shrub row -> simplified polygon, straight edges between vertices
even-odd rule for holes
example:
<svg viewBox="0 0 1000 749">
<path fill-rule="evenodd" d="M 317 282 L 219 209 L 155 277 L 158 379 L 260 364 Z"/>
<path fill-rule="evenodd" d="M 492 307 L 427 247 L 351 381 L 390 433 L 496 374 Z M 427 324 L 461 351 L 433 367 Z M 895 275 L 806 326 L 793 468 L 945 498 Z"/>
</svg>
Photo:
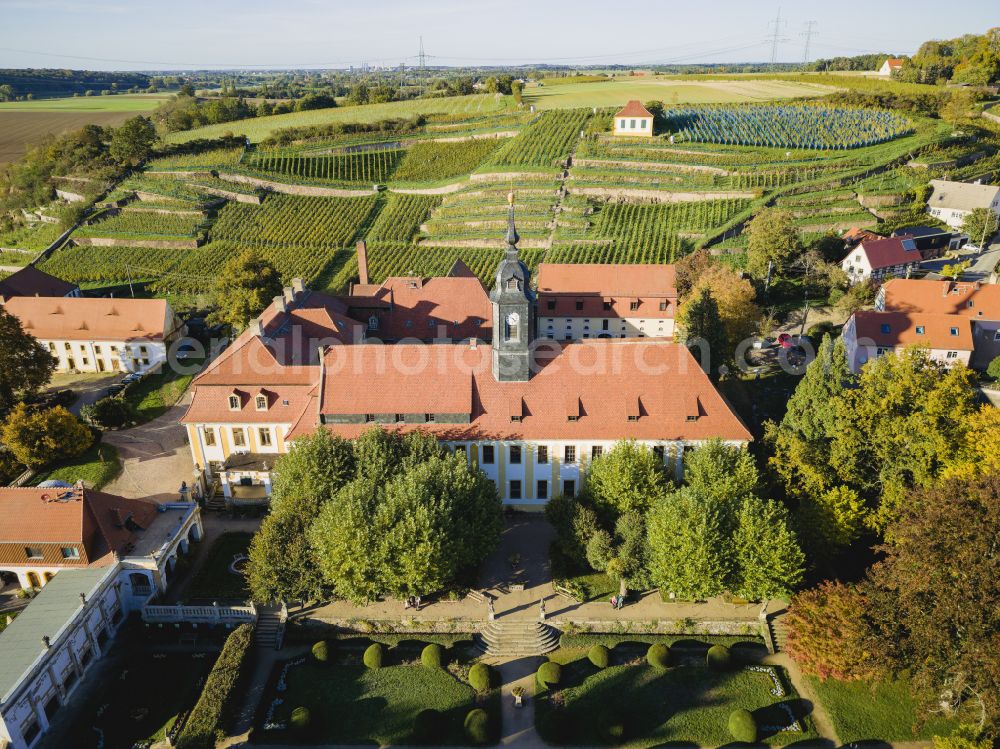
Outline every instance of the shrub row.
<svg viewBox="0 0 1000 749">
<path fill-rule="evenodd" d="M 220 729 L 223 717 L 245 664 L 254 639 L 254 627 L 250 624 L 243 624 L 236 628 L 228 637 L 222 651 L 209 674 L 202 692 L 177 741 L 177 749 L 213 749 Z"/>
</svg>

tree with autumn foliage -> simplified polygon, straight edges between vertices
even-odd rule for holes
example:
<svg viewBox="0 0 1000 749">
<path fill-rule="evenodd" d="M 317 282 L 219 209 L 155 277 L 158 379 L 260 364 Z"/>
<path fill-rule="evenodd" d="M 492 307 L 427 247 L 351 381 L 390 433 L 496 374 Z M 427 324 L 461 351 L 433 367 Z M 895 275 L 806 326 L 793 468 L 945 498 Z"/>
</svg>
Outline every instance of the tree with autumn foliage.
<svg viewBox="0 0 1000 749">
<path fill-rule="evenodd" d="M 755 303 L 756 292 L 750 282 L 728 267 L 718 262 L 702 269 L 691 288 L 689 296 L 691 303 L 683 302 L 680 307 L 677 319 L 678 325 L 687 326 L 687 316 L 689 306 L 693 307 L 702 289 L 707 289 L 715 300 L 718 308 L 719 317 L 729 343 L 734 346 L 752 335 L 761 316 L 761 311 Z"/>
</svg>

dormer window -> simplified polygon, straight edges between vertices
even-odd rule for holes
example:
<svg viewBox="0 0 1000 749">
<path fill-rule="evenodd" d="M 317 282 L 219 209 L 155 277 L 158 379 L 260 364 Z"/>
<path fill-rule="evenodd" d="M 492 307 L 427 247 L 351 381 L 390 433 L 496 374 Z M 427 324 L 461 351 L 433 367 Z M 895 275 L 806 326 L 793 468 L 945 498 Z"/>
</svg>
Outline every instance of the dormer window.
<svg viewBox="0 0 1000 749">
<path fill-rule="evenodd" d="M 882 334 L 889 334 L 891 331 L 891 326 L 888 324 L 881 324 L 880 329 Z"/>
<path fill-rule="evenodd" d="M 235 411 L 240 409 L 240 397 L 236 394 L 231 394 L 228 398 L 229 409 Z"/>
<path fill-rule="evenodd" d="M 639 300 L 635 300 L 631 302 L 630 303 L 630 310 L 633 311 L 638 311 L 640 306 L 640 304 Z"/>
<path fill-rule="evenodd" d="M 267 410 L 267 397 L 262 394 L 258 394 L 255 399 L 255 406 L 258 411 L 263 411 Z"/>
<path fill-rule="evenodd" d="M 582 311 L 584 306 L 584 304 L 582 300 L 577 300 L 575 303 L 575 309 L 578 311 Z"/>
<path fill-rule="evenodd" d="M 952 336 L 956 336 L 956 338 L 959 334 L 959 329 L 956 327 L 951 327 L 950 330 L 950 335 Z"/>
<path fill-rule="evenodd" d="M 368 330 L 378 330 L 379 326 L 379 319 L 376 315 L 372 315 L 368 320 Z"/>
<path fill-rule="evenodd" d="M 925 326 L 916 326 L 916 333 L 919 335 L 923 335 L 925 332 Z"/>
</svg>

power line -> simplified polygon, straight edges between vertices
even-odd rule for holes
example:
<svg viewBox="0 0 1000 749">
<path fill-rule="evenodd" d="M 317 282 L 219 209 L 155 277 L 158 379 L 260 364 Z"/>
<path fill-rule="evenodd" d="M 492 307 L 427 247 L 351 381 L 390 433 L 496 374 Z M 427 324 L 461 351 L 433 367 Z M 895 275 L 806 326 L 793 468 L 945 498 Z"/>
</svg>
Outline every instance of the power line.
<svg viewBox="0 0 1000 749">
<path fill-rule="evenodd" d="M 424 45 L 422 35 L 419 38 L 419 46 L 418 63 L 420 71 L 424 73 L 426 66 L 426 57 Z"/>
<path fill-rule="evenodd" d="M 804 23 L 806 29 L 801 34 L 805 39 L 803 62 L 808 63 L 809 59 L 810 45 L 811 39 L 815 32 L 814 29 L 817 24 L 813 19 Z"/>
<path fill-rule="evenodd" d="M 769 27 L 773 26 L 773 34 L 769 34 L 771 45 L 771 57 L 770 61 L 772 64 L 776 62 L 778 45 L 779 41 L 787 41 L 782 35 L 782 31 L 781 8 L 779 6 L 776 18 L 768 23 Z M 786 26 L 788 22 L 784 22 Z"/>
</svg>

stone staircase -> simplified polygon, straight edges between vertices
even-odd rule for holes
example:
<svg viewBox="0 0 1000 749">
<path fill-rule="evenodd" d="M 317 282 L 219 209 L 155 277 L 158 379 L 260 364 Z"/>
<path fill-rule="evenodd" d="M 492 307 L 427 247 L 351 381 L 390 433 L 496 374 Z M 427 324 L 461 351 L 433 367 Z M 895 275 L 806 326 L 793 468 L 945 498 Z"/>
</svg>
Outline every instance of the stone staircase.
<svg viewBox="0 0 1000 749">
<path fill-rule="evenodd" d="M 258 647 L 280 649 L 284 625 L 281 619 L 281 606 L 269 606 L 257 605 L 258 614 L 255 632 L 255 640 Z"/>
<path fill-rule="evenodd" d="M 770 629 L 771 639 L 774 645 L 774 652 L 783 652 L 787 638 L 787 626 L 784 621 L 784 615 L 780 614 L 769 618 L 767 624 Z"/>
<path fill-rule="evenodd" d="M 542 655 L 558 648 L 559 644 L 559 632 L 545 623 L 529 619 L 513 619 L 505 618 L 488 622 L 475 639 L 478 647 L 487 655 L 499 657 L 510 658 Z"/>
</svg>

